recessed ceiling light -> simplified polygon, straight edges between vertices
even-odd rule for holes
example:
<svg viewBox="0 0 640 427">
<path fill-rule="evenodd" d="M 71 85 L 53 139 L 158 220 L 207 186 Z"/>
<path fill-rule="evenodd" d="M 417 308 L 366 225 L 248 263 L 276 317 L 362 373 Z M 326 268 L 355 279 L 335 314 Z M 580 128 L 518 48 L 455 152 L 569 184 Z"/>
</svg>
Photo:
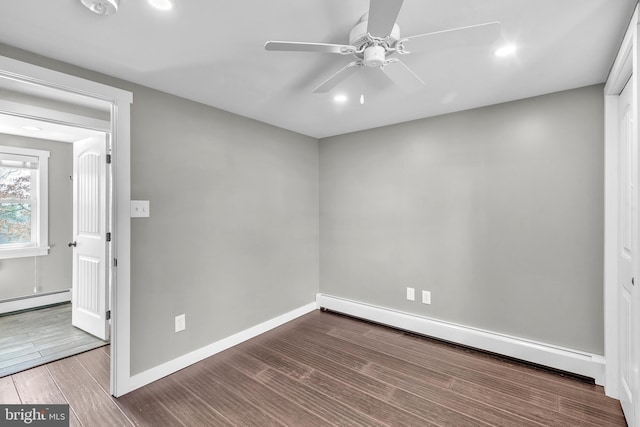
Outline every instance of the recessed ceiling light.
<svg viewBox="0 0 640 427">
<path fill-rule="evenodd" d="M 90 10 L 95 13 L 101 15 L 110 15 L 116 13 L 118 10 L 120 0 L 81 0 L 82 4 Z"/>
<path fill-rule="evenodd" d="M 171 0 L 148 0 L 149 4 L 156 8 L 160 10 L 167 11 L 172 9 L 173 7 L 173 1 Z"/>
<path fill-rule="evenodd" d="M 22 129 L 30 131 L 42 131 L 43 129 L 39 127 L 33 126 L 22 126 Z"/>
<path fill-rule="evenodd" d="M 340 95 L 333 96 L 335 97 L 333 98 L 336 103 L 343 103 L 347 101 L 347 96 L 342 94 L 338 94 Z"/>
<path fill-rule="evenodd" d="M 495 53 L 496 56 L 501 57 L 507 56 L 513 54 L 516 50 L 516 46 L 514 45 L 506 45 L 496 50 Z"/>
</svg>

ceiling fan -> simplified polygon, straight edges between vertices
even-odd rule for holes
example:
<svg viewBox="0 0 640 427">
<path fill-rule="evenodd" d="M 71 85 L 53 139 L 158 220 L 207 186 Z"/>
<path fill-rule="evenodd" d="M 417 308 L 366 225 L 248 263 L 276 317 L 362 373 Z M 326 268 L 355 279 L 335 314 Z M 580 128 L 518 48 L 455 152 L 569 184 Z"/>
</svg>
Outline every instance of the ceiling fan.
<svg viewBox="0 0 640 427">
<path fill-rule="evenodd" d="M 396 21 L 404 0 L 370 0 L 369 12 L 363 15 L 350 32 L 348 45 L 303 42 L 267 41 L 264 48 L 268 51 L 294 51 L 351 55 L 356 58 L 314 89 L 314 93 L 327 93 L 362 67 L 378 68 L 404 91 L 410 93 L 420 89 L 426 84 L 398 58 L 393 54 L 404 55 L 451 47 L 490 43 L 496 40 L 500 33 L 500 22 L 492 22 L 428 33 L 404 38 L 400 38 L 400 30 Z"/>
</svg>

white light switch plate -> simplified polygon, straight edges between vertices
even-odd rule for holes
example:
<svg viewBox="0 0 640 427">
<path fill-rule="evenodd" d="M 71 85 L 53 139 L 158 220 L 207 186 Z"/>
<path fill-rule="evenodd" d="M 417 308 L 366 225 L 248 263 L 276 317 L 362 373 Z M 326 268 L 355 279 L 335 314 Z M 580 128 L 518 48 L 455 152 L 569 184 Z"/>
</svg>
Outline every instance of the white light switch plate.
<svg viewBox="0 0 640 427">
<path fill-rule="evenodd" d="M 150 217 L 150 202 L 142 200 L 130 200 L 131 212 L 131 218 L 142 217 Z"/>
</svg>

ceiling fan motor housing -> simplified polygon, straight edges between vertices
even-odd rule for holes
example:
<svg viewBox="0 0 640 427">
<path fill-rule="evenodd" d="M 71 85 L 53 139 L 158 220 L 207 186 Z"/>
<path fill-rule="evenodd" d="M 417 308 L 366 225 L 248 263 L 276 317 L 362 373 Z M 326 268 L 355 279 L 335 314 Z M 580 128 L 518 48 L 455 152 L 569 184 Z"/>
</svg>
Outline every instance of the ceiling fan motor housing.
<svg viewBox="0 0 640 427">
<path fill-rule="evenodd" d="M 368 13 L 362 16 L 357 24 L 351 29 L 349 37 L 350 42 L 349 44 L 359 49 L 371 42 L 368 31 Z M 394 46 L 396 42 L 400 39 L 400 31 L 398 25 L 394 24 L 393 28 L 390 35 L 388 35 L 387 40 L 389 46 Z"/>
</svg>

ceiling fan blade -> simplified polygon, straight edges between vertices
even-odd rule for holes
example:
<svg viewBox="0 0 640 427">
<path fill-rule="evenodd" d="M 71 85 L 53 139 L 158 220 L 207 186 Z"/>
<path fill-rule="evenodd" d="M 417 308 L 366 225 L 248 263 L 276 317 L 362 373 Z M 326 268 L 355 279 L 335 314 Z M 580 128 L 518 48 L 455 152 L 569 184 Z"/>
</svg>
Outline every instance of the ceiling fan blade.
<svg viewBox="0 0 640 427">
<path fill-rule="evenodd" d="M 351 75 L 360 68 L 358 63 L 359 62 L 355 61 L 348 64 L 317 87 L 313 91 L 313 93 L 324 93 L 328 92 Z"/>
<path fill-rule="evenodd" d="M 422 80 L 401 61 L 396 58 L 394 58 L 386 65 L 382 67 L 382 71 L 397 85 L 406 93 L 412 93 L 422 88 L 425 84 Z"/>
<path fill-rule="evenodd" d="M 264 46 L 266 51 L 291 51 L 308 52 L 327 53 L 350 54 L 356 51 L 355 46 L 318 43 L 298 42 L 276 41 L 267 41 Z"/>
<path fill-rule="evenodd" d="M 457 28 L 408 37 L 403 44 L 406 50 L 411 53 L 427 52 L 433 50 L 475 45 L 489 44 L 496 40 L 500 35 L 501 25 L 499 22 L 492 22 L 482 24 Z"/>
<path fill-rule="evenodd" d="M 391 34 L 393 27 L 396 22 L 398 15 L 403 3 L 403 0 L 370 0 L 370 4 L 368 18 L 368 24 L 367 31 L 373 36 L 384 38 Z"/>
</svg>

